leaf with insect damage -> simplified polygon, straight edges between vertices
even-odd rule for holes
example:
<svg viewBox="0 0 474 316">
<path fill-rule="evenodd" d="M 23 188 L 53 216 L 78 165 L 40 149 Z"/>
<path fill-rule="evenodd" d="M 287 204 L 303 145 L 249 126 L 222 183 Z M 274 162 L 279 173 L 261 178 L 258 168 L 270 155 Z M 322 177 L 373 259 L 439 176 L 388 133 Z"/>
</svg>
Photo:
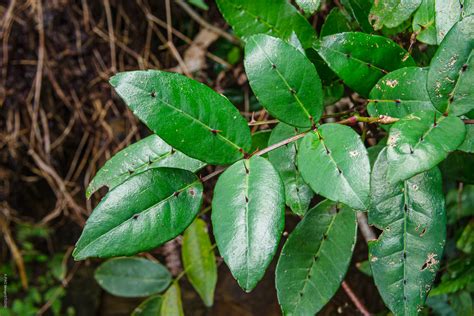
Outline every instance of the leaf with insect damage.
<svg viewBox="0 0 474 316">
<path fill-rule="evenodd" d="M 436 111 L 418 111 L 403 118 L 391 126 L 387 143 L 387 156 L 389 164 L 388 173 L 389 180 L 394 183 L 408 179 L 419 173 L 431 169 L 447 157 L 448 153 L 456 150 L 463 141 L 465 137 L 466 130 L 463 121 L 455 116 L 440 116 Z"/>
<path fill-rule="evenodd" d="M 380 78 L 390 72 L 403 67 L 415 66 L 415 62 L 407 51 L 391 40 L 385 37 L 354 32 L 346 32 L 327 36 L 316 42 L 313 47 L 328 65 L 344 82 L 348 86 L 363 96 L 368 96 L 370 91 Z"/>
<path fill-rule="evenodd" d="M 443 251 L 446 235 L 446 216 L 441 174 L 437 167 L 404 181 L 394 183 L 387 180 L 390 163 L 388 159 L 388 149 L 383 149 L 374 165 L 371 180 L 371 206 L 369 210 L 369 223 L 384 231 L 376 241 L 369 241 L 369 259 L 375 283 L 385 303 L 395 315 L 416 315 L 423 306 L 427 295 L 430 290 L 437 272 Z"/>
<path fill-rule="evenodd" d="M 405 21 L 409 19 L 412 14 L 421 4 L 422 0 L 386 0 L 382 1 L 374 1 L 370 12 L 369 19 L 372 23 L 375 30 L 381 30 L 384 26 L 388 28 L 394 28 L 400 25 Z"/>
<path fill-rule="evenodd" d="M 194 173 L 206 165 L 205 163 L 187 156 L 171 147 L 156 135 L 151 135 L 129 146 L 118 152 L 104 164 L 104 166 L 99 170 L 90 183 L 86 191 L 86 195 L 88 198 L 101 187 L 106 186 L 111 190 L 135 175 L 150 169 L 160 167 L 168 167 L 188 170 Z"/>
<path fill-rule="evenodd" d="M 308 133 L 303 139 L 301 143 L 297 158 L 298 167 L 304 180 L 310 185 L 314 192 L 334 201 L 339 201 L 357 210 L 366 210 L 369 190 L 370 166 L 367 151 L 359 136 L 354 130 L 347 126 L 333 123 L 323 125 L 316 130 Z"/>
</svg>

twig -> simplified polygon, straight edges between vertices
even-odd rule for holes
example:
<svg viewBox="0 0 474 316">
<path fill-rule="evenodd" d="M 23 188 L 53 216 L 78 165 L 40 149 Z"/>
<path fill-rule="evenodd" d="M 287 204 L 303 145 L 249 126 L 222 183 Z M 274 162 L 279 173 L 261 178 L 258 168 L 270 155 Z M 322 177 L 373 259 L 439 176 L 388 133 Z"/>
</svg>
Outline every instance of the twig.
<svg viewBox="0 0 474 316">
<path fill-rule="evenodd" d="M 366 316 L 370 316 L 372 315 L 367 309 L 365 306 L 356 295 L 345 281 L 342 282 L 342 287 L 345 292 L 359 311 L 360 311 L 362 315 Z"/>
<path fill-rule="evenodd" d="M 359 226 L 358 226 L 364 238 L 367 242 L 372 240 L 376 240 L 377 238 L 376 234 L 375 233 L 369 225 L 368 222 L 366 214 L 363 212 L 357 212 L 357 218 Z"/>
<path fill-rule="evenodd" d="M 235 37 L 228 33 L 218 28 L 211 24 L 210 24 L 202 18 L 187 4 L 181 0 L 176 0 L 175 2 L 185 11 L 189 14 L 189 16 L 193 19 L 204 28 L 207 28 L 215 33 L 231 42 L 231 43 L 238 44 L 239 42 Z"/>
<path fill-rule="evenodd" d="M 265 154 L 271 151 L 288 144 L 297 140 L 305 136 L 310 130 L 306 131 L 279 142 L 265 148 L 261 150 L 256 152 L 254 155 L 260 156 Z"/>
<path fill-rule="evenodd" d="M 8 247 L 17 266 L 22 286 L 24 289 L 28 289 L 28 281 L 27 276 L 25 271 L 25 267 L 22 255 L 15 242 L 12 236 L 9 228 L 7 223 L 2 214 L 0 214 L 0 229 L 3 233 L 5 241 Z"/>
<path fill-rule="evenodd" d="M 111 59 L 111 70 L 114 74 L 117 70 L 116 54 L 115 41 L 115 36 L 113 26 L 112 16 L 111 11 L 110 4 L 109 0 L 103 0 L 106 15 L 109 40 Z"/>
</svg>

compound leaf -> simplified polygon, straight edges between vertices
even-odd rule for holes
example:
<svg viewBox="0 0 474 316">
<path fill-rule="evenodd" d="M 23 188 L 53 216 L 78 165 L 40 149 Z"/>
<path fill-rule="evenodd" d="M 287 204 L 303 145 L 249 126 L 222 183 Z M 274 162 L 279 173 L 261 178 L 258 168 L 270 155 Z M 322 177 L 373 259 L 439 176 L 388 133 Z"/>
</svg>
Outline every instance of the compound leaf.
<svg viewBox="0 0 474 316">
<path fill-rule="evenodd" d="M 150 250 L 179 235 L 192 222 L 199 210 L 202 200 L 202 185 L 197 176 L 187 170 L 168 168 L 155 168 L 136 175 L 112 190 L 106 195 L 95 209 L 89 218 L 73 253 L 75 260 L 81 260 L 91 257 L 105 257 L 133 255 L 137 253 Z"/>
<path fill-rule="evenodd" d="M 395 315 L 416 315 L 423 306 L 427 294 L 430 290 L 441 260 L 446 236 L 446 217 L 441 174 L 436 167 L 428 171 L 402 182 L 390 183 L 387 179 L 387 173 L 389 169 L 389 162 L 387 158 L 387 150 L 383 149 L 374 165 L 371 181 L 371 207 L 369 211 L 369 223 L 384 231 L 376 241 L 369 241 L 369 259 L 375 283 L 385 303 Z"/>
<path fill-rule="evenodd" d="M 418 111 L 423 110 L 435 110 L 432 104 L 426 88 L 428 69 L 413 67 L 408 67 L 396 70 L 383 77 L 375 86 L 370 93 L 370 100 L 367 107 L 368 113 L 372 116 L 386 115 L 397 118 L 401 118 Z"/>
<path fill-rule="evenodd" d="M 412 14 L 421 4 L 422 0 L 387 0 L 383 1 L 374 1 L 371 10 L 369 18 L 372 22 L 375 30 L 380 30 L 384 26 L 388 28 L 394 28 L 400 25 L 405 21 L 409 19 Z"/>
<path fill-rule="evenodd" d="M 445 37 L 432 59 L 429 70 L 427 86 L 430 97 L 435 107 L 441 112 L 449 111 L 455 115 L 460 115 L 468 112 L 474 108 L 474 93 L 472 86 L 474 79 L 474 54 L 472 53 L 474 49 L 474 15 L 471 15 L 456 23 Z"/>
<path fill-rule="evenodd" d="M 304 55 L 291 45 L 279 39 L 262 34 L 249 37 L 245 50 L 245 68 L 251 87 L 259 101 L 268 111 L 274 117 L 288 124 L 300 127 L 309 127 L 319 120 L 323 110 L 323 96 L 321 82 L 314 66 Z"/>
<path fill-rule="evenodd" d="M 304 48 L 309 48 L 312 44 L 315 38 L 315 31 L 305 18 L 286 0 L 261 0 L 257 1 L 251 0 L 216 0 L 219 9 L 225 19 L 232 27 L 237 35 L 241 37 L 246 42 L 249 36 L 262 33 L 274 36 L 282 39 L 286 41 L 290 41 L 295 34 Z"/>
<path fill-rule="evenodd" d="M 104 164 L 104 165 L 97 173 L 90 183 L 86 191 L 86 195 L 88 198 L 95 192 L 103 186 L 107 186 L 110 190 L 127 180 L 138 173 L 154 168 L 161 167 L 168 167 L 188 170 L 194 173 L 206 165 L 205 163 L 187 156 L 171 147 L 156 135 L 151 135 L 129 146 L 118 152 Z"/>
<path fill-rule="evenodd" d="M 284 183 L 285 189 L 286 203 L 295 214 L 300 215 L 304 215 L 308 209 L 311 200 L 314 194 L 310 187 L 305 183 L 297 167 L 296 157 L 301 141 L 296 141 L 269 152 L 269 159 L 275 168 L 279 173 Z M 274 144 L 298 134 L 302 131 L 283 123 L 279 123 L 272 131 L 269 141 L 270 145 Z"/>
<path fill-rule="evenodd" d="M 276 251 L 284 226 L 284 186 L 277 172 L 270 162 L 260 156 L 254 156 L 249 159 L 236 162 L 221 175 L 216 184 L 212 204 L 212 219 L 213 231 L 219 251 L 234 277 L 242 288 L 249 293 L 263 276 Z"/>
<path fill-rule="evenodd" d="M 441 116 L 437 113 L 433 111 L 420 111 L 409 115 L 392 125 L 387 142 L 388 149 L 387 154 L 389 162 L 388 176 L 390 181 L 394 183 L 408 179 L 419 173 L 429 170 L 446 158 L 449 152 L 456 150 L 463 141 L 465 137 L 465 127 L 463 122 L 458 117 L 452 116 Z"/>
<path fill-rule="evenodd" d="M 181 296 L 181 291 L 178 282 L 174 282 L 168 289 L 163 296 L 160 313 L 160 315 L 173 316 L 184 316 L 184 314 Z"/>
<path fill-rule="evenodd" d="M 125 297 L 143 297 L 161 292 L 167 288 L 171 281 L 171 276 L 167 269 L 162 265 L 143 258 L 133 257 L 128 258 L 117 258 L 106 261 L 97 268 L 94 275 L 96 280 L 102 288 L 113 295 Z"/>
<path fill-rule="evenodd" d="M 110 79 L 111 84 L 136 116 L 167 143 L 189 156 L 211 164 L 228 164 L 242 158 L 245 151 L 249 150 L 251 146 L 250 131 L 245 120 L 228 99 L 218 94 L 205 85 L 176 73 L 172 73 L 154 70 L 136 71 L 119 73 Z"/>
<path fill-rule="evenodd" d="M 198 218 L 186 229 L 183 238 L 182 249 L 183 265 L 188 279 L 198 293 L 205 305 L 209 307 L 213 305 L 214 297 L 214 293 L 217 281 L 217 269 L 215 256 L 207 230 L 207 226 L 205 222 Z"/>
<path fill-rule="evenodd" d="M 380 78 L 389 72 L 404 67 L 415 66 L 415 63 L 409 53 L 388 38 L 380 36 L 354 32 L 346 32 L 327 36 L 316 42 L 313 46 L 328 65 L 344 82 L 348 86 L 363 96 L 368 96 L 370 91 Z"/>
<path fill-rule="evenodd" d="M 341 202 L 355 209 L 362 210 L 366 209 L 369 190 L 370 166 L 367 151 L 359 136 L 354 130 L 347 126 L 333 123 L 323 125 L 315 131 L 308 133 L 303 139 L 301 143 L 297 158 L 298 166 L 304 179 L 316 193 L 335 201 Z"/>
<path fill-rule="evenodd" d="M 326 200 L 310 210 L 290 235 L 283 248 L 276 268 L 276 284 L 278 300 L 285 315 L 314 315 L 329 301 L 336 292 L 342 282 L 350 263 L 357 235 L 357 223 L 355 212 L 349 207 Z"/>
</svg>

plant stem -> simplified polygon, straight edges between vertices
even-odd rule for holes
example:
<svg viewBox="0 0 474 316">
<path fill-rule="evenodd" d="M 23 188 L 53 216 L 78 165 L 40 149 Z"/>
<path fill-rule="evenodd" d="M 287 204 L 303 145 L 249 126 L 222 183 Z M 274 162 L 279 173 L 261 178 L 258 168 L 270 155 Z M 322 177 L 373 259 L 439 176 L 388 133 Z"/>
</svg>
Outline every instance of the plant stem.
<svg viewBox="0 0 474 316">
<path fill-rule="evenodd" d="M 356 295 L 345 281 L 342 282 L 342 287 L 345 292 L 354 304 L 359 311 L 365 316 L 370 316 L 372 315 L 367 309 L 365 306 Z"/>
</svg>

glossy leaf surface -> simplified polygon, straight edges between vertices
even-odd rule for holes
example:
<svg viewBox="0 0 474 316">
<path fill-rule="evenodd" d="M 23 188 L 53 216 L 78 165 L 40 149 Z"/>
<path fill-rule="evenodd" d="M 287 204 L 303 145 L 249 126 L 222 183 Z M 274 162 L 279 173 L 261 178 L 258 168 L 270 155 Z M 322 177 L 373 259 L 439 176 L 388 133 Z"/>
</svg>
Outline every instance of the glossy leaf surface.
<svg viewBox="0 0 474 316">
<path fill-rule="evenodd" d="M 301 140 L 293 142 L 269 152 L 269 159 L 272 164 L 279 173 L 285 185 L 285 191 L 286 203 L 295 214 L 304 215 L 308 208 L 311 200 L 314 194 L 310 187 L 305 183 L 297 167 L 296 155 L 300 146 Z M 293 127 L 280 122 L 273 130 L 268 143 L 271 145 L 296 135 L 302 132 Z"/>
<path fill-rule="evenodd" d="M 162 296 L 158 295 L 155 295 L 150 297 L 144 301 L 138 306 L 135 308 L 131 315 L 132 316 L 159 316 L 160 314 L 162 300 Z"/>
<path fill-rule="evenodd" d="M 462 0 L 446 0 L 442 1 L 438 0 L 435 0 L 435 20 L 437 35 L 437 41 L 439 45 L 446 35 L 448 33 L 455 23 L 459 21 L 461 14 L 461 4 Z"/>
<path fill-rule="evenodd" d="M 307 14 L 311 14 L 315 13 L 318 9 L 320 5 L 321 0 L 296 0 L 296 2 L 299 8 L 300 8 Z"/>
<path fill-rule="evenodd" d="M 472 88 L 474 85 L 474 48 L 466 63 L 462 65 L 460 74 L 458 78 L 458 82 L 453 91 L 453 99 L 450 104 L 449 109 L 453 115 L 459 115 L 466 114 L 474 109 L 474 93 Z"/>
<path fill-rule="evenodd" d="M 327 36 L 315 43 L 314 47 L 329 66 L 344 82 L 347 85 L 363 96 L 368 96 L 370 91 L 380 78 L 389 72 L 401 68 L 416 65 L 407 52 L 390 39 L 380 36 L 361 33 L 348 32 Z"/>
<path fill-rule="evenodd" d="M 409 19 L 412 14 L 420 5 L 422 0 L 385 0 L 383 1 L 374 1 L 373 6 L 372 6 L 369 19 L 370 19 L 375 30 L 380 30 L 384 26 L 388 28 L 394 28 L 400 25 L 405 21 Z"/>
<path fill-rule="evenodd" d="M 91 257 L 99 257 L 126 256 L 150 250 L 179 235 L 192 222 L 199 210 L 202 200 L 202 185 L 197 176 L 186 170 L 167 168 L 154 168 L 139 174 L 113 189 L 106 195 L 95 209 L 89 218 L 73 253 L 75 260 L 81 260 Z"/>
<path fill-rule="evenodd" d="M 142 297 L 161 292 L 167 288 L 171 281 L 171 276 L 167 269 L 162 265 L 143 258 L 134 257 L 128 258 L 117 258 L 106 261 L 97 268 L 95 272 L 95 278 L 101 287 L 113 295 L 125 297 Z"/>
<path fill-rule="evenodd" d="M 212 204 L 212 219 L 213 231 L 219 251 L 234 277 L 242 288 L 249 293 L 263 276 L 276 251 L 284 226 L 284 186 L 278 173 L 269 161 L 259 156 L 254 156 L 248 160 L 242 160 L 237 162 L 230 167 L 221 175 L 216 184 Z"/>
<path fill-rule="evenodd" d="M 458 150 L 459 150 L 470 153 L 474 153 L 474 125 L 470 124 L 466 125 L 466 135 L 464 140 L 462 144 L 459 146 Z"/>
<path fill-rule="evenodd" d="M 315 32 L 312 27 L 304 17 L 286 0 L 262 0 L 258 1 L 248 0 L 216 0 L 219 9 L 225 19 L 232 27 L 237 35 L 241 37 L 245 42 L 249 36 L 262 33 L 270 35 L 289 41 L 295 34 L 305 49 L 310 47 L 315 37 Z"/>
<path fill-rule="evenodd" d="M 357 235 L 357 224 L 355 212 L 349 207 L 326 200 L 310 210 L 290 235 L 283 248 L 276 268 L 276 284 L 278 299 L 284 315 L 314 315 L 331 299 L 339 287 L 345 275 L 351 259 Z"/>
<path fill-rule="evenodd" d="M 363 31 L 363 32 L 370 33 L 374 31 L 372 26 L 369 22 L 369 15 L 373 1 L 374 0 L 340 0 L 344 6 L 354 17 Z"/>
<path fill-rule="evenodd" d="M 104 165 L 96 174 L 90 183 L 86 192 L 86 196 L 89 197 L 101 187 L 107 186 L 110 190 L 127 180 L 138 173 L 154 168 L 161 167 L 167 167 L 183 169 L 195 172 L 204 167 L 205 163 L 189 157 L 178 151 L 177 151 L 167 144 L 156 135 L 151 135 L 129 146 L 118 152 L 104 164 Z"/>
<path fill-rule="evenodd" d="M 333 8 L 327 16 L 323 25 L 321 29 L 320 36 L 321 37 L 344 32 L 351 32 L 352 28 L 347 16 L 338 8 Z"/>
<path fill-rule="evenodd" d="M 435 110 L 432 104 L 426 88 L 428 69 L 413 67 L 408 67 L 396 70 L 383 77 L 375 86 L 372 90 L 369 97 L 370 101 L 367 107 L 368 113 L 372 116 L 386 115 L 397 118 L 401 118 L 418 111 L 423 110 Z"/>
<path fill-rule="evenodd" d="M 214 293 L 217 281 L 217 271 L 216 260 L 209 236 L 207 230 L 207 226 L 205 222 L 198 218 L 186 229 L 183 237 L 182 250 L 183 266 L 188 279 L 200 296 L 205 305 L 209 307 L 213 305 L 214 297 Z"/>
<path fill-rule="evenodd" d="M 441 116 L 437 113 L 433 111 L 420 111 L 402 118 L 391 127 L 387 144 L 388 148 L 387 155 L 389 162 L 389 167 L 388 174 L 389 180 L 393 183 L 408 179 L 417 174 L 430 169 L 446 158 L 449 152 L 456 150 L 463 141 L 466 133 L 464 123 L 458 117 L 452 116 Z"/>
<path fill-rule="evenodd" d="M 437 45 L 437 34 L 435 20 L 435 0 L 422 0 L 421 4 L 414 15 L 412 25 L 413 30 L 418 33 L 416 38 L 421 42 L 431 45 Z"/>
<path fill-rule="evenodd" d="M 167 316 L 184 316 L 184 314 L 181 296 L 181 291 L 178 283 L 174 282 L 168 289 L 163 296 L 162 304 L 161 306 L 160 315 Z"/>
<path fill-rule="evenodd" d="M 323 109 L 323 96 L 321 82 L 314 66 L 304 55 L 291 45 L 281 40 L 264 34 L 249 37 L 245 50 L 245 69 L 251 87 L 259 101 L 268 111 L 274 117 L 288 124 L 300 127 L 309 127 L 319 120 Z"/>
<path fill-rule="evenodd" d="M 304 179 L 316 193 L 335 201 L 339 201 L 346 204 L 355 209 L 362 210 L 366 209 L 369 189 L 370 166 L 367 151 L 358 134 L 348 126 L 332 123 L 323 125 L 315 132 L 310 132 L 303 138 L 297 158 L 298 167 Z"/>
<path fill-rule="evenodd" d="M 109 80 L 112 85 L 135 115 L 168 144 L 189 156 L 211 164 L 229 164 L 243 157 L 243 151 L 248 151 L 251 146 L 250 131 L 245 120 L 234 106 L 224 97 L 203 84 L 176 73 L 172 73 L 154 70 L 136 71 L 119 73 Z"/>
<path fill-rule="evenodd" d="M 376 241 L 369 241 L 369 259 L 375 282 L 385 303 L 395 315 L 416 315 L 423 306 L 425 298 L 430 290 L 440 263 L 446 236 L 446 218 L 441 175 L 437 168 L 420 174 L 403 182 L 391 183 L 387 180 L 387 175 L 389 164 L 387 157 L 387 150 L 383 149 L 374 165 L 371 182 L 371 207 L 369 213 L 369 223 L 384 231 Z"/>
<path fill-rule="evenodd" d="M 441 112 L 448 110 L 456 115 L 464 114 L 469 110 L 469 102 L 472 110 L 472 101 L 474 98 L 474 93 L 471 88 L 474 76 L 472 53 L 474 46 L 474 16 L 469 16 L 464 19 L 453 26 L 451 30 L 446 36 L 432 59 L 428 76 L 427 88 L 432 101 L 435 107 Z M 456 91 L 462 91 L 460 94 Z"/>
</svg>

